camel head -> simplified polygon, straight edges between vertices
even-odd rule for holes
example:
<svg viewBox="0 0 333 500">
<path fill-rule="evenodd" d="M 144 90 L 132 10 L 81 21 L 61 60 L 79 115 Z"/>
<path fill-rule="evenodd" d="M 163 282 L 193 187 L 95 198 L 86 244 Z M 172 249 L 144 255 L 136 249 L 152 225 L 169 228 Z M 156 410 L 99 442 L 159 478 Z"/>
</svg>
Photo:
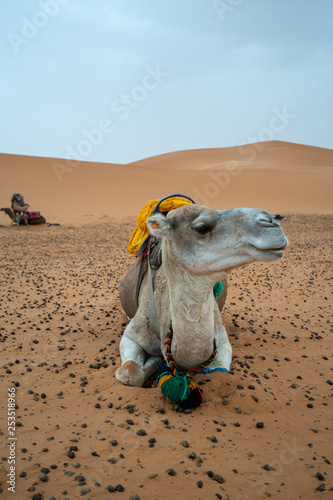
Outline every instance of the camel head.
<svg viewBox="0 0 333 500">
<path fill-rule="evenodd" d="M 272 261 L 282 258 L 284 250 L 288 245 L 288 241 L 278 221 L 266 211 L 250 208 L 241 208 L 226 210 L 216 210 L 203 206 L 192 204 L 171 211 L 165 216 L 159 213 L 149 218 L 147 224 L 152 235 L 162 238 L 163 262 L 165 258 L 172 264 L 185 268 L 188 273 L 196 275 L 220 275 L 225 271 L 257 261 Z"/>
</svg>

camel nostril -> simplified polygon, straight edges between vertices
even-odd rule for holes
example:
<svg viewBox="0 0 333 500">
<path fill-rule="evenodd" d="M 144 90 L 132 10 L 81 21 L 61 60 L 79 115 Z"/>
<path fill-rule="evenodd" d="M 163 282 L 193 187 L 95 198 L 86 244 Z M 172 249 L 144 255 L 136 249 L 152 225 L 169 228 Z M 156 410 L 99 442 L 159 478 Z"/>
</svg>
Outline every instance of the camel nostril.
<svg viewBox="0 0 333 500">
<path fill-rule="evenodd" d="M 263 216 L 262 214 L 258 220 L 258 222 L 261 226 L 268 227 L 277 227 L 279 226 L 279 222 L 276 219 L 269 215 L 264 214 Z"/>
</svg>

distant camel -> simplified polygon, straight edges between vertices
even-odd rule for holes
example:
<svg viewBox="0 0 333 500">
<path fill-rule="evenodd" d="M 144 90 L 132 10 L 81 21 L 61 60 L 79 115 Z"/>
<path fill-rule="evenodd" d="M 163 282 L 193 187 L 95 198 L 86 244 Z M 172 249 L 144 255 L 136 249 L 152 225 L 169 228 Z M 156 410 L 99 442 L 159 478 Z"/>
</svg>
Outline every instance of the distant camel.
<svg viewBox="0 0 333 500">
<path fill-rule="evenodd" d="M 23 224 L 34 225 L 46 223 L 46 220 L 40 213 L 39 216 L 34 218 L 30 218 L 28 212 L 23 220 L 22 216 L 19 216 L 19 225 Z M 14 215 L 14 213 L 11 208 L 1 208 L 0 210 L 6 213 L 12 220 L 13 224 L 17 223 L 16 215 Z"/>
<path fill-rule="evenodd" d="M 170 211 L 166 216 L 158 212 L 146 221 L 151 235 L 162 239 L 162 265 L 156 271 L 150 270 L 144 277 L 139 296 L 139 305 L 137 309 L 132 305 L 131 311 L 134 316 L 127 326 L 120 343 L 121 364 L 116 373 L 116 378 L 124 384 L 140 388 L 157 367 L 156 362 L 161 362 L 162 355 L 166 358 L 166 347 L 165 343 L 170 323 L 172 323 L 173 332 L 171 351 L 176 368 L 181 372 L 187 372 L 203 364 L 211 357 L 215 337 L 217 352 L 208 368 L 229 371 L 232 357 L 232 351 L 213 292 L 214 284 L 227 276 L 232 269 L 257 261 L 270 262 L 281 258 L 288 243 L 278 221 L 266 211 L 249 208 L 241 208 L 229 210 L 216 210 L 198 205 L 188 205 Z M 130 280 L 123 282 L 122 296 L 131 295 Z M 152 293 L 154 306 L 152 307 Z"/>
</svg>

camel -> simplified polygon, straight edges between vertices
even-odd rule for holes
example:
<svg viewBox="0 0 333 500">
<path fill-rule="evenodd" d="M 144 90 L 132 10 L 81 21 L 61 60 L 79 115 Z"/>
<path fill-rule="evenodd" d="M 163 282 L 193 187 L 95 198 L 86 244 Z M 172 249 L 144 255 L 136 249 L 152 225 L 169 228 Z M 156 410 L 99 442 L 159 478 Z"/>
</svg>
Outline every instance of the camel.
<svg viewBox="0 0 333 500">
<path fill-rule="evenodd" d="M 121 299 L 126 312 L 132 317 L 124 332 L 120 344 L 121 364 L 116 373 L 116 378 L 125 385 L 140 387 L 155 372 L 158 365 L 166 355 L 165 341 L 170 323 L 172 321 L 173 333 L 171 351 L 177 370 L 184 372 L 194 369 L 209 359 L 212 354 L 214 337 L 216 341 L 217 352 L 209 367 L 212 371 L 218 369 L 229 373 L 232 359 L 232 349 L 221 316 L 219 306 L 212 292 L 215 282 L 226 278 L 233 269 L 258 261 L 269 262 L 277 260 L 283 257 L 288 241 L 277 219 L 266 211 L 250 208 L 241 208 L 226 210 L 216 210 L 200 205 L 187 205 L 170 211 L 165 215 L 158 213 L 147 219 L 147 225 L 151 235 L 162 240 L 162 265 L 156 270 L 148 269 L 141 286 L 137 309 L 131 299 L 124 300 L 127 291 L 129 297 L 133 297 L 132 277 L 127 276 L 121 287 Z M 226 296 L 222 296 L 221 301 L 222 306 Z"/>
<path fill-rule="evenodd" d="M 23 224 L 24 223 L 29 225 L 33 225 L 42 224 L 46 223 L 46 219 L 41 215 L 33 217 L 35 218 L 24 217 L 23 219 L 22 215 L 17 214 L 17 213 L 14 214 L 13 210 L 10 208 L 1 208 L 0 211 L 2 211 L 8 215 L 11 219 L 12 221 L 11 225 L 19 223 L 19 224 Z"/>
</svg>

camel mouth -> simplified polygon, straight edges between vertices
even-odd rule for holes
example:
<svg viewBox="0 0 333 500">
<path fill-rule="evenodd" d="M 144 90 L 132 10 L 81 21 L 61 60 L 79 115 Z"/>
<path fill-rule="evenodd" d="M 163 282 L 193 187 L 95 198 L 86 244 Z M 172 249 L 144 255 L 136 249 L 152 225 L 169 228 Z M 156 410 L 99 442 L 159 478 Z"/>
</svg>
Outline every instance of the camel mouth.
<svg viewBox="0 0 333 500">
<path fill-rule="evenodd" d="M 282 258 L 284 254 L 284 250 L 287 248 L 288 244 L 284 244 L 283 246 L 279 247 L 261 248 L 256 246 L 252 244 L 250 244 L 251 247 L 258 252 L 267 255 L 269 254 L 276 257 L 277 258 Z"/>
</svg>

